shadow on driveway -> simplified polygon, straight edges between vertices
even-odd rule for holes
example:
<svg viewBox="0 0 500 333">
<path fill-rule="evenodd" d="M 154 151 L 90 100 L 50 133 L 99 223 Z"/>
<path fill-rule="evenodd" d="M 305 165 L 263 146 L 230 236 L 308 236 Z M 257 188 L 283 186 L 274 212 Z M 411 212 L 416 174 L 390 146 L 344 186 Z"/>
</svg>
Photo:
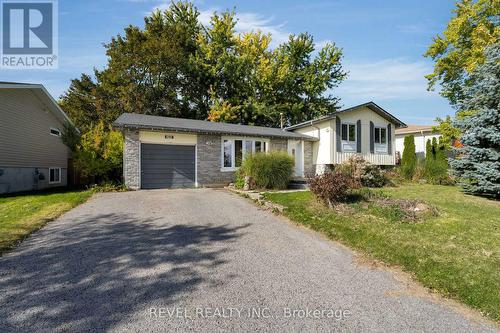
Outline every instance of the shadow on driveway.
<svg viewBox="0 0 500 333">
<path fill-rule="evenodd" d="M 186 292 L 205 283 L 202 272 L 226 263 L 218 257 L 229 249 L 224 245 L 244 235 L 242 231 L 247 225 L 232 227 L 225 225 L 212 226 L 190 225 L 170 225 L 158 222 L 159 218 L 139 219 L 130 214 L 106 214 L 96 216 L 84 215 L 63 223 L 57 223 L 46 228 L 15 251 L 0 259 L 0 332 L 21 331 L 101 331 L 110 329 L 133 313 L 157 304 L 168 305 L 181 297 L 188 297 Z"/>
</svg>

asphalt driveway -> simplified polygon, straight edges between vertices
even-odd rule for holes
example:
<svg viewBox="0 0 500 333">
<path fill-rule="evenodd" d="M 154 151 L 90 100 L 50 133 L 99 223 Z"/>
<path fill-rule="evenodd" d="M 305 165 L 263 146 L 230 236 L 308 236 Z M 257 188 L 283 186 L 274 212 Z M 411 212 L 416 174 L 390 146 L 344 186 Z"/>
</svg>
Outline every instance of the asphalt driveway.
<svg viewBox="0 0 500 333">
<path fill-rule="evenodd" d="M 496 328 L 489 323 L 419 293 L 389 271 L 360 263 L 351 251 L 316 234 L 260 209 L 245 199 L 222 190 L 201 189 L 197 190 L 147 191 L 100 194 L 51 223 L 28 239 L 18 248 L 0 259 L 0 332 L 175 331 L 367 331 L 390 332 L 418 331 L 437 332 L 497 332 Z"/>
</svg>

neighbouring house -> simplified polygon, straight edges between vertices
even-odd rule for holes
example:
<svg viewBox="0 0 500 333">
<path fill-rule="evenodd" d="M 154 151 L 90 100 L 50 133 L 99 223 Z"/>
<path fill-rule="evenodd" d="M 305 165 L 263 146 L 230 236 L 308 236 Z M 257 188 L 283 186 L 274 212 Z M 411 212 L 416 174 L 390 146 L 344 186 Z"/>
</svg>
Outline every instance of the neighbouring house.
<svg viewBox="0 0 500 333">
<path fill-rule="evenodd" d="M 114 127 L 122 131 L 125 139 L 123 168 L 125 185 L 132 189 L 151 189 L 208 186 L 218 186 L 228 184 L 234 180 L 234 174 L 246 154 L 259 152 L 282 151 L 290 153 L 295 159 L 295 176 L 300 177 L 313 172 L 312 157 L 312 143 L 318 139 L 303 134 L 286 131 L 276 128 L 260 127 L 195 120 L 126 113 L 121 115 L 114 123 Z"/>
<path fill-rule="evenodd" d="M 120 116 L 114 123 L 114 127 L 121 130 L 125 136 L 124 151 L 124 184 L 131 189 L 145 189 L 208 186 L 224 185 L 234 180 L 234 173 L 247 153 L 278 151 L 286 151 L 295 158 L 294 176 L 300 178 L 322 172 L 336 164 L 343 162 L 354 154 L 360 154 L 371 163 L 379 165 L 395 165 L 394 140 L 394 129 L 406 125 L 372 102 L 370 102 L 284 129 L 241 125 L 127 113 Z"/>
<path fill-rule="evenodd" d="M 426 143 L 428 139 L 432 140 L 435 137 L 438 141 L 441 136 L 440 134 L 433 131 L 433 125 L 409 125 L 405 128 L 401 128 L 396 130 L 396 150 L 401 157 L 402 157 L 404 149 L 404 138 L 407 136 L 412 135 L 414 136 L 415 146 L 416 153 L 418 158 L 425 158 L 426 150 Z"/>
<path fill-rule="evenodd" d="M 313 142 L 313 162 L 316 174 L 322 173 L 347 160 L 352 156 L 357 154 L 362 156 L 367 161 L 375 165 L 386 166 L 392 166 L 396 164 L 395 143 L 395 130 L 406 126 L 405 124 L 373 102 L 369 102 L 349 108 L 312 120 L 288 127 L 287 130 L 313 137 L 319 140 Z"/>
<path fill-rule="evenodd" d="M 62 143 L 61 136 L 65 123 L 72 123 L 67 116 L 43 86 L 38 84 L 32 84 L 0 82 L 0 193 L 4 193 L 37 190 L 53 187 L 67 186 L 67 167 L 70 150 Z"/>
</svg>

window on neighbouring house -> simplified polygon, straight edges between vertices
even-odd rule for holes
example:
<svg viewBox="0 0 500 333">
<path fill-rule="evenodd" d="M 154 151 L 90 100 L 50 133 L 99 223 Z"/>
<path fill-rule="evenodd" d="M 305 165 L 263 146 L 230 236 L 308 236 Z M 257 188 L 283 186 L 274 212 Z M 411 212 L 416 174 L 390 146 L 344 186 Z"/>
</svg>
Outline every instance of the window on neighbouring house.
<svg viewBox="0 0 500 333">
<path fill-rule="evenodd" d="M 60 183 L 61 181 L 61 168 L 49 168 L 49 183 Z"/>
<path fill-rule="evenodd" d="M 60 137 L 61 135 L 61 133 L 59 129 L 55 128 L 50 128 L 50 134 L 55 136 Z"/>
</svg>

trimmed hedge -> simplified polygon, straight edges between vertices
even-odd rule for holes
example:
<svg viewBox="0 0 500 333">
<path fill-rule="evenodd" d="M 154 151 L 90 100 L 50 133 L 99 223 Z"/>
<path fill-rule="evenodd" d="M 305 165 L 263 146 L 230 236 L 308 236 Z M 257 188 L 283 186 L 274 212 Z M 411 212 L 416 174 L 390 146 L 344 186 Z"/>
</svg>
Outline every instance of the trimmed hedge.
<svg viewBox="0 0 500 333">
<path fill-rule="evenodd" d="M 250 176 L 255 184 L 258 188 L 273 189 L 286 189 L 292 176 L 294 167 L 294 160 L 291 156 L 284 152 L 270 152 L 268 153 L 259 153 L 246 156 L 238 173 L 238 177 Z"/>
</svg>

